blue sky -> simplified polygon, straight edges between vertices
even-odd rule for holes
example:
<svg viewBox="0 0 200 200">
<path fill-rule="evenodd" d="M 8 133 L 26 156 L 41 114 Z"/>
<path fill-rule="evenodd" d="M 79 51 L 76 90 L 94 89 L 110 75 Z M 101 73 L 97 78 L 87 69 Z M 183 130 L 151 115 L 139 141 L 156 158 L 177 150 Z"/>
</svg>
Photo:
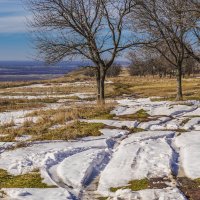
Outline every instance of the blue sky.
<svg viewBox="0 0 200 200">
<path fill-rule="evenodd" d="M 34 53 L 31 43 L 30 35 L 28 32 L 27 28 L 27 24 L 26 17 L 27 19 L 30 15 L 31 14 L 26 11 L 24 4 L 23 6 L 23 0 L 0 0 L 0 60 L 29 60 L 33 57 Z"/>
<path fill-rule="evenodd" d="M 30 12 L 27 11 L 24 2 L 27 0 L 0 0 L 0 60 L 11 61 L 22 60 L 20 61 L 27 60 L 32 60 L 36 58 L 36 56 L 35 58 L 36 53 L 34 49 L 34 44 L 32 44 L 31 35 L 28 30 L 27 25 L 27 18 L 30 18 L 31 16 Z"/>
</svg>

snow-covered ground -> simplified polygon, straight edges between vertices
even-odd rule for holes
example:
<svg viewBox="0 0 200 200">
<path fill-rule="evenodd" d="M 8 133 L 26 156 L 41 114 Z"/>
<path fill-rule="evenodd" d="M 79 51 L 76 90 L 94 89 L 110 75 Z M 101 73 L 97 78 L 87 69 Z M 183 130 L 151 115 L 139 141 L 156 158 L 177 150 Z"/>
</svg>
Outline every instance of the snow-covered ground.
<svg viewBox="0 0 200 200">
<path fill-rule="evenodd" d="M 111 199 L 116 200 L 120 199 L 131 200 L 185 200 L 187 199 L 176 186 L 176 177 L 181 175 L 192 179 L 200 178 L 200 102 L 196 101 L 192 101 L 179 105 L 175 103 L 165 101 L 159 102 L 153 102 L 148 98 L 146 99 L 125 99 L 119 100 L 117 107 L 110 113 L 120 116 L 133 114 L 142 109 L 146 111 L 151 117 L 149 121 L 143 122 L 129 120 L 125 121 L 117 120 L 82 120 L 89 123 L 94 122 L 100 122 L 113 127 L 100 130 L 103 135 L 96 137 L 88 137 L 72 141 L 38 141 L 27 146 L 10 150 L 5 150 L 11 145 L 16 145 L 13 143 L 0 143 L 0 169 L 3 169 L 14 175 L 25 174 L 39 168 L 45 183 L 57 186 L 57 188 L 45 189 L 16 189 L 1 189 L 8 195 L 4 199 L 19 200 L 56 200 L 73 199 L 94 200 L 102 196 L 107 196 Z M 166 178 L 168 181 L 168 187 L 163 189 L 147 189 L 139 191 L 132 191 L 129 189 L 122 189 L 131 181 L 152 178 Z M 12 115 L 19 119 L 30 111 L 17 111 L 9 113 L 0 113 L 0 122 L 12 120 Z M 130 134 L 129 128 L 140 128 L 141 132 Z M 119 188 L 116 192 L 112 192 L 110 188 Z M 20 141 L 25 140 L 26 136 L 18 140 Z M 125 131 L 123 127 L 127 127 Z"/>
<path fill-rule="evenodd" d="M 186 199 L 181 193 L 178 189 L 174 188 L 167 188 L 165 189 L 155 189 L 143 190 L 138 192 L 134 192 L 130 190 L 121 190 L 117 191 L 115 195 L 112 199 L 115 200 L 121 199 L 128 200 L 141 200 L 139 199 L 146 200 L 186 200 Z"/>
<path fill-rule="evenodd" d="M 99 192 L 103 193 L 108 194 L 110 188 L 114 187 L 115 188 L 127 185 L 129 181 L 136 180 L 140 180 L 145 178 L 164 177 L 169 177 L 173 168 L 176 164 L 172 159 L 173 157 L 173 151 L 167 140 L 169 140 L 174 137 L 174 132 L 142 132 L 135 134 L 131 135 L 122 141 L 119 146 L 115 150 L 112 159 L 101 174 L 98 189 Z"/>
<path fill-rule="evenodd" d="M 26 188 L 22 189 L 3 189 L 1 190 L 8 194 L 10 200 L 62 200 L 71 199 L 70 195 L 67 190 L 66 190 L 62 188 L 44 189 L 39 189 Z"/>
<path fill-rule="evenodd" d="M 195 179 L 200 178 L 200 135 L 200 131 L 193 131 L 182 134 L 178 137 L 176 137 L 175 142 L 176 145 L 179 149 L 180 154 L 180 158 L 181 164 L 184 170 L 185 175 L 190 178 Z"/>
</svg>

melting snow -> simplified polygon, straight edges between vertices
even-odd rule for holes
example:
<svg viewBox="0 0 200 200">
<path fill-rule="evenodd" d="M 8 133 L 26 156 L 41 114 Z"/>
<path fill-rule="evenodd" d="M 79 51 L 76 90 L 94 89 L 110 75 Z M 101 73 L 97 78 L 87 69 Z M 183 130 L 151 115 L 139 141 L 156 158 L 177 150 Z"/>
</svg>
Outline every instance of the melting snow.
<svg viewBox="0 0 200 200">
<path fill-rule="evenodd" d="M 172 188 L 168 188 L 166 189 L 162 189 L 152 190 L 154 189 L 148 190 L 144 190 L 136 192 L 133 192 L 129 190 L 121 190 L 117 191 L 115 195 L 112 199 L 113 200 L 123 199 L 124 200 L 186 200 L 186 199 L 178 189 Z"/>
<path fill-rule="evenodd" d="M 105 195 L 109 190 L 109 188 L 123 186 L 127 185 L 129 181 L 139 179 L 169 176 L 171 173 L 171 169 L 173 152 L 170 146 L 167 141 L 167 138 L 170 138 L 174 136 L 174 132 L 152 132 L 143 132 L 131 135 L 131 136 L 121 142 L 121 143 L 115 151 L 111 160 L 104 170 L 101 174 L 98 189 L 98 191 Z"/>
<path fill-rule="evenodd" d="M 174 103 L 165 101 L 157 102 L 153 102 L 148 98 L 144 99 L 125 99 L 117 101 L 119 104 L 111 113 L 118 115 L 126 115 L 135 113 L 141 109 L 143 109 L 152 116 L 156 116 L 155 120 L 152 119 L 147 122 L 111 120 L 81 120 L 89 123 L 93 122 L 100 123 L 113 127 L 100 130 L 103 135 L 96 137 L 88 137 L 72 141 L 40 141 L 30 144 L 26 147 L 19 148 L 12 150 L 6 151 L 7 148 L 17 143 L 0 143 L 0 169 L 5 169 L 10 173 L 16 175 L 26 173 L 39 168 L 45 183 L 58 186 L 60 188 L 44 189 L 3 189 L 8 195 L 9 199 L 30 200 L 52 200 L 73 199 L 71 193 L 78 197 L 81 193 L 85 194 L 95 179 L 98 183 L 93 188 L 94 192 L 104 195 L 109 195 L 111 199 L 116 200 L 120 198 L 124 199 L 149 200 L 162 199 L 185 200 L 185 198 L 175 186 L 159 190 L 151 189 L 135 192 L 128 190 L 119 190 L 115 193 L 110 192 L 110 187 L 118 187 L 127 185 L 129 181 L 134 180 L 147 178 L 166 177 L 170 178 L 173 174 L 177 174 L 178 166 L 183 170 L 186 176 L 193 179 L 200 178 L 200 130 L 200 117 L 199 101 L 189 101 L 184 105 L 178 105 Z M 0 113 L 0 124 L 7 123 L 13 119 L 16 123 L 22 123 L 26 119 L 25 115 L 33 111 L 15 111 Z M 122 127 L 145 129 L 147 131 L 131 134 L 129 136 L 129 131 L 123 129 Z M 190 132 L 179 135 L 173 130 L 184 129 Z M 15 138 L 19 141 L 24 141 L 31 138 L 25 135 L 24 136 Z M 63 104 L 50 104 L 45 109 L 51 108 L 51 105 L 56 108 Z M 78 95 L 81 98 L 86 98 L 85 94 L 78 93 L 71 96 Z M 95 199 L 92 195 L 88 199 Z"/>
<path fill-rule="evenodd" d="M 9 200 L 72 200 L 71 196 L 68 192 L 67 190 L 61 188 L 45 189 L 39 189 L 25 188 L 23 189 L 1 189 L 9 196 Z"/>
<path fill-rule="evenodd" d="M 182 167 L 186 176 L 193 179 L 200 178 L 200 155 L 200 131 L 192 131 L 190 132 L 181 134 L 180 136 L 176 137 L 175 143 L 180 149 L 180 158 Z"/>
</svg>

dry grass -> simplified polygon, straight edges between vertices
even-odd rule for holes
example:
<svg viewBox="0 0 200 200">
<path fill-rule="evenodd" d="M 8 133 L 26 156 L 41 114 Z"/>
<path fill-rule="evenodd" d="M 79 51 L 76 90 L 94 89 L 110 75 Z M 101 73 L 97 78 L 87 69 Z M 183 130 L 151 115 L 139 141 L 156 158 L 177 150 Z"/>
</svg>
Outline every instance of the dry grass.
<svg viewBox="0 0 200 200">
<path fill-rule="evenodd" d="M 46 110 L 34 111 L 26 116 L 31 117 L 39 116 L 45 119 L 49 119 L 55 123 L 62 123 L 68 121 L 82 119 L 109 119 L 113 118 L 114 115 L 111 115 L 110 112 L 114 107 L 115 105 L 114 101 L 113 103 L 108 103 L 105 105 L 87 104 L 79 105 L 71 105 L 71 107 L 69 108 L 54 109 Z"/>
<path fill-rule="evenodd" d="M 15 123 L 10 123 L 0 127 L 0 133 L 7 136 L 0 137 L 0 142 L 10 142 L 15 141 L 16 136 L 28 135 L 32 135 L 34 140 L 64 140 L 75 139 L 81 137 L 89 136 L 90 135 L 95 136 L 100 134 L 99 129 L 104 127 L 104 124 L 87 123 L 83 123 L 79 122 L 79 119 L 109 119 L 113 117 L 109 112 L 114 108 L 114 104 L 106 104 L 105 106 L 95 105 L 90 105 L 86 104 L 81 106 L 72 106 L 71 108 L 34 111 L 28 115 L 29 117 L 38 116 L 39 118 L 35 124 L 32 120 L 27 120 L 19 127 L 12 127 Z M 73 123 L 65 124 L 72 121 Z M 51 128 L 55 126 L 57 128 Z"/>
<path fill-rule="evenodd" d="M 0 112 L 10 111 L 17 110 L 26 110 L 30 109 L 37 108 L 45 107 L 47 103 L 55 103 L 59 100 L 55 98 L 33 99 L 25 99 L 21 98 L 23 99 L 0 99 Z"/>
<path fill-rule="evenodd" d="M 10 122 L 3 124 L 1 128 L 5 129 L 11 127 L 15 126 L 15 123 L 13 119 L 11 119 Z"/>
<path fill-rule="evenodd" d="M 32 141 L 51 140 L 73 140 L 79 138 L 90 136 L 100 136 L 101 134 L 100 129 L 104 128 L 104 124 L 98 123 L 86 123 L 77 121 L 69 125 L 64 126 L 56 129 L 50 130 L 43 134 L 38 134 L 33 136 Z"/>
<path fill-rule="evenodd" d="M 108 78 L 114 83 L 106 85 L 106 96 L 112 98 L 119 97 L 125 94 L 130 96 L 141 97 L 147 97 L 158 96 L 166 98 L 164 99 L 174 100 L 176 93 L 176 80 L 173 78 L 162 78 L 149 76 L 143 77 L 129 76 L 127 70 L 123 70 L 122 74 L 118 77 L 114 78 Z M 38 93 L 45 94 L 67 94 L 79 92 L 96 92 L 96 83 L 95 78 L 88 77 L 82 74 L 83 70 L 82 69 L 71 73 L 63 77 L 51 80 L 41 81 L 38 82 L 0 83 L 0 88 L 11 88 L 6 90 L 1 90 L 1 92 L 10 93 L 16 93 L 21 92 L 25 94 L 32 93 L 33 95 Z M 184 78 L 183 81 L 183 90 L 185 99 L 200 99 L 200 79 L 196 78 Z M 54 84 L 54 87 L 47 87 L 43 88 L 39 87 L 29 88 L 19 88 L 18 86 L 30 85 L 36 83 L 42 83 L 46 85 Z M 84 85 L 75 86 L 77 85 L 64 86 L 60 83 L 73 83 L 78 81 L 82 82 L 86 81 L 92 84 L 88 85 Z"/>
<path fill-rule="evenodd" d="M 64 140 L 75 139 L 79 137 L 82 137 L 91 135 L 95 136 L 100 134 L 99 129 L 105 127 L 101 124 L 94 124 L 80 123 L 78 119 L 94 119 L 92 118 L 101 119 L 109 119 L 113 117 L 110 113 L 114 106 L 114 104 L 108 104 L 104 106 L 92 105 L 87 105 L 63 109 L 35 111 L 27 116 L 38 116 L 39 120 L 35 123 L 30 120 L 25 121 L 21 127 L 11 127 L 15 124 L 9 124 L 5 126 L 0 127 L 1 134 L 5 134 L 7 136 L 0 137 L 0 141 L 4 142 L 8 142 L 15 141 L 15 137 L 25 135 L 32 135 L 34 140 L 60 140 L 58 139 Z M 72 124 L 67 124 L 65 123 L 72 121 Z M 55 125 L 57 128 L 52 129 Z"/>
<path fill-rule="evenodd" d="M 0 127 L 1 134 L 8 134 L 8 136 L 2 137 L 0 139 L 2 141 L 13 141 L 16 136 L 24 134 L 39 135 L 46 136 L 42 138 L 66 139 L 79 137 L 79 135 L 72 131 L 75 136 L 66 134 L 65 130 L 67 129 L 66 122 L 71 121 L 77 122 L 80 119 L 112 119 L 117 116 L 109 114 L 114 107 L 115 103 L 106 104 L 105 106 L 101 106 L 90 104 L 84 104 L 84 100 L 82 105 L 72 105 L 73 100 L 80 100 L 72 96 L 71 107 L 52 110 L 43 110 L 35 111 L 28 116 L 38 116 L 39 120 L 35 123 L 28 121 L 24 123 L 22 127 L 18 128 L 12 128 L 13 124 L 12 122 Z M 120 77 L 113 78 L 109 78 L 113 83 L 106 85 L 106 96 L 112 98 L 122 97 L 124 95 L 138 97 L 146 97 L 159 96 L 168 100 L 174 100 L 176 92 L 176 80 L 174 79 L 154 77 L 132 77 L 128 75 L 126 70 L 124 70 Z M 63 94 L 74 92 L 93 92 L 96 90 L 95 85 L 95 78 L 92 78 L 81 75 L 82 71 L 76 71 L 64 77 L 52 80 L 35 82 L 4 83 L 0 83 L 0 88 L 12 87 L 9 89 L 1 89 L 2 92 L 13 95 L 22 91 L 28 94 L 33 93 L 31 94 L 45 93 L 47 92 L 55 94 Z M 55 98 L 48 98 L 44 99 L 0 99 L 0 112 L 11 110 L 21 110 L 44 107 L 48 103 L 54 103 L 59 100 Z M 186 99 L 200 99 L 200 79 L 188 79 L 183 79 L 184 97 Z M 149 116 L 142 110 L 135 114 L 118 117 L 121 120 L 132 120 L 145 121 L 149 120 Z M 48 85 L 53 83 L 56 87 L 38 88 L 17 88 L 26 85 L 34 84 L 37 83 L 42 83 Z M 88 81 L 92 84 L 85 86 L 69 86 L 63 87 L 61 83 L 73 83 L 77 81 Z M 54 125 L 59 128 L 51 130 Z M 87 135 L 85 132 L 80 135 Z M 77 125 L 77 131 L 79 127 L 83 127 Z M 59 127 L 60 124 L 63 127 Z M 54 130 L 55 134 L 52 134 Z M 94 135 L 96 135 L 95 131 Z"/>
<path fill-rule="evenodd" d="M 110 95 L 113 96 L 124 94 L 127 94 L 138 97 L 147 97 L 158 96 L 163 97 L 166 99 L 174 100 L 176 95 L 176 79 L 154 77 L 154 78 L 150 76 L 144 77 L 133 77 L 128 75 L 126 71 L 125 70 L 121 77 L 114 78 L 110 79 L 115 83 L 110 86 L 108 90 Z M 185 100 L 192 99 L 200 99 L 200 79 L 196 78 L 186 78 L 184 79 L 183 80 L 183 88 L 184 98 Z M 118 92 L 121 91 L 123 92 Z"/>
<path fill-rule="evenodd" d="M 79 69 L 81 70 L 76 70 L 62 77 L 49 80 L 45 80 L 24 82 L 1 82 L 0 85 L 0 92 L 11 93 L 22 93 L 26 94 L 31 93 L 35 94 L 39 93 L 44 94 L 67 94 L 79 92 L 93 92 L 97 91 L 95 86 L 96 82 L 94 78 L 88 77 L 84 75 L 83 74 L 83 69 Z M 66 83 L 85 82 L 83 81 L 91 82 L 90 86 L 82 84 L 77 87 L 76 85 L 64 86 L 62 86 L 62 83 Z M 30 88 L 32 87 L 27 88 L 22 86 L 29 86 L 34 84 L 43 84 L 47 87 L 43 88 L 39 87 Z M 55 86 L 51 87 L 52 83 Z"/>
<path fill-rule="evenodd" d="M 30 93 L 36 94 L 40 93 L 38 94 L 58 95 L 69 94 L 74 93 L 83 92 L 83 91 L 87 93 L 91 92 L 95 92 L 96 90 L 94 83 L 93 85 L 92 83 L 90 87 L 82 85 L 77 87 L 76 85 L 63 86 L 61 85 L 56 85 L 53 87 L 42 87 L 24 88 L 13 88 L 9 89 L 9 92 L 15 93 L 19 92 L 23 94 L 25 94 L 29 93 L 30 96 Z"/>
<path fill-rule="evenodd" d="M 22 81 L 20 82 L 0 82 L 0 89 L 12 88 L 17 87 L 21 87 L 30 85 L 39 83 L 39 81 L 32 81 L 26 82 Z"/>
<path fill-rule="evenodd" d="M 84 81 L 93 80 L 92 78 L 88 78 L 87 76 L 83 75 L 83 69 L 79 69 L 81 70 L 76 70 L 62 77 L 49 80 L 30 81 L 26 81 L 12 82 L 0 82 L 0 89 L 13 88 L 27 86 L 29 86 L 33 84 L 40 84 L 42 83 L 47 85 L 53 83 L 56 85 L 57 84 L 62 83 L 66 83 L 70 82 L 71 83 L 80 81 Z"/>
<path fill-rule="evenodd" d="M 84 137 L 91 136 L 98 136 L 102 134 L 99 130 L 105 127 L 105 125 L 100 123 L 87 123 L 76 121 L 67 125 L 59 126 L 55 129 L 51 129 L 52 125 L 52 124 L 47 122 L 42 124 L 40 123 L 33 124 L 26 126 L 24 126 L 17 128 L 0 129 L 0 130 L 2 134 L 6 134 L 6 136 L 2 137 L 0 137 L 0 141 L 3 142 L 13 142 L 17 136 L 28 135 L 32 135 L 32 139 L 30 141 L 54 140 L 71 140 Z"/>
</svg>

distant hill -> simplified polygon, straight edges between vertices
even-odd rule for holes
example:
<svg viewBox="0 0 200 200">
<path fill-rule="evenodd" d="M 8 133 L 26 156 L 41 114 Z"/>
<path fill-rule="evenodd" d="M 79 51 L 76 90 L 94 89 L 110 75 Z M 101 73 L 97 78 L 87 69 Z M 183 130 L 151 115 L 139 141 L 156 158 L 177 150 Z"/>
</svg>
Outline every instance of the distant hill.
<svg viewBox="0 0 200 200">
<path fill-rule="evenodd" d="M 61 76 L 74 70 L 80 67 L 80 66 L 84 66 L 91 65 L 91 62 L 87 61 L 64 61 L 54 65 L 48 65 L 43 62 L 33 61 L 0 61 L 0 81 L 18 81 L 39 80 L 47 79 L 51 78 Z M 123 65 L 127 65 L 127 62 L 120 62 L 120 61 L 116 63 Z"/>
<path fill-rule="evenodd" d="M 42 62 L 28 61 L 0 61 L 0 75 L 23 75 L 40 74 L 38 75 L 45 74 L 64 74 L 78 67 L 83 64 L 80 62 L 64 62 L 54 65 L 46 65 L 46 64 Z"/>
</svg>

